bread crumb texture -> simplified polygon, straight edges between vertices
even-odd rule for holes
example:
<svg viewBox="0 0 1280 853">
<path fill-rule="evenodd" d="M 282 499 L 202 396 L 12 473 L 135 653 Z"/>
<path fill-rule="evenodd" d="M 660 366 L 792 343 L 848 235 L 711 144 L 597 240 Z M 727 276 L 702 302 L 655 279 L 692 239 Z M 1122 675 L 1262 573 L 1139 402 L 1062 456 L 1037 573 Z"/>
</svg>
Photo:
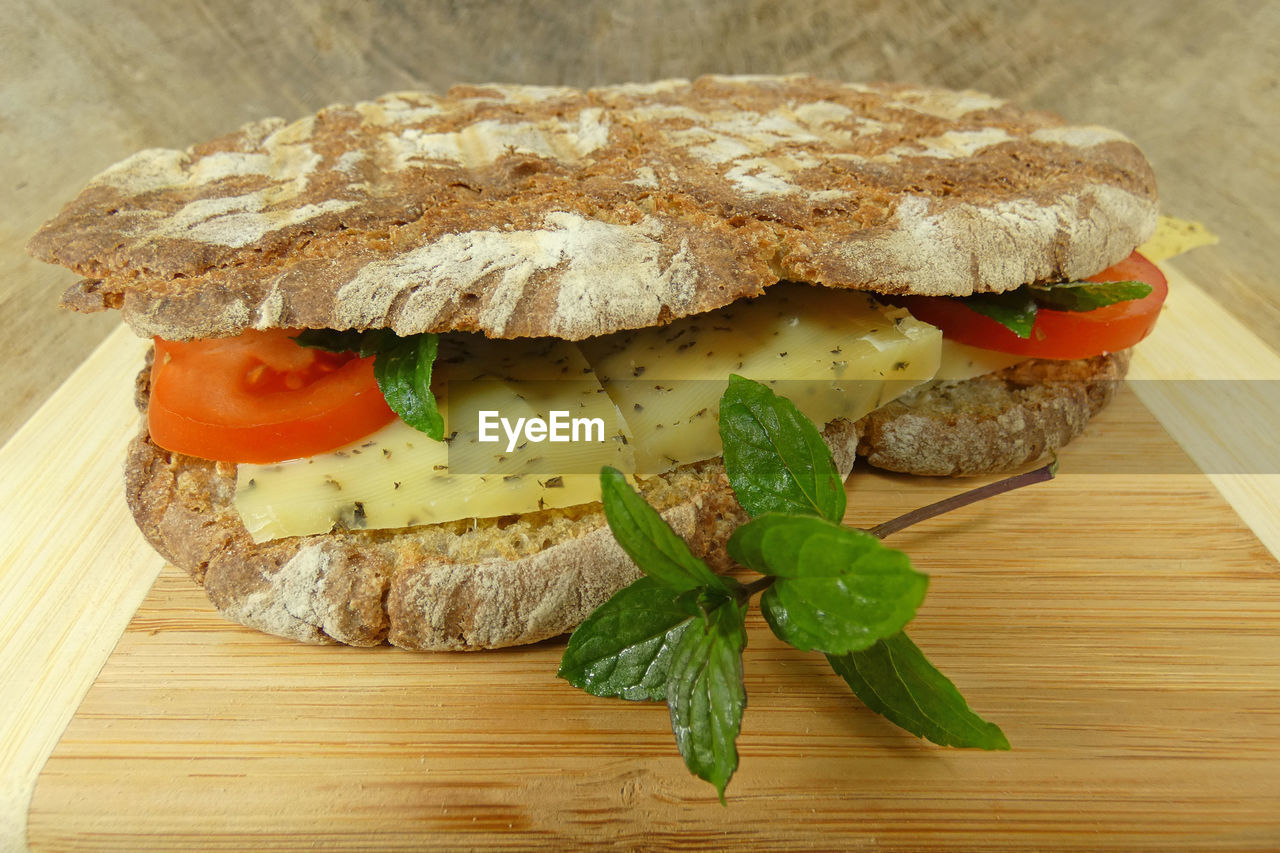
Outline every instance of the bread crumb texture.
<svg viewBox="0 0 1280 853">
<path fill-rule="evenodd" d="M 1131 350 L 1075 360 L 1029 360 L 992 373 L 959 382 L 936 382 L 917 389 L 862 418 L 858 452 L 874 467 L 918 475 L 965 476 L 995 473 L 1013 469 L 1071 441 L 1114 396 L 1127 372 Z"/>
<path fill-rule="evenodd" d="M 1126 256 L 1155 227 L 1155 186 L 1148 163 L 1135 145 L 1114 130 L 1069 125 L 1047 113 L 1022 110 L 984 94 L 886 84 L 862 85 L 792 76 L 700 78 L 585 90 L 503 85 L 456 87 L 443 96 L 409 91 L 350 106 L 333 106 L 293 123 L 271 118 L 188 150 L 148 149 L 104 171 L 30 241 L 31 252 L 85 276 L 63 299 L 77 310 L 119 308 L 137 333 L 182 340 L 270 327 L 391 328 L 400 334 L 464 329 L 498 337 L 553 336 L 574 340 L 720 308 L 783 279 L 877 291 L 963 295 L 1094 273 Z"/>
</svg>

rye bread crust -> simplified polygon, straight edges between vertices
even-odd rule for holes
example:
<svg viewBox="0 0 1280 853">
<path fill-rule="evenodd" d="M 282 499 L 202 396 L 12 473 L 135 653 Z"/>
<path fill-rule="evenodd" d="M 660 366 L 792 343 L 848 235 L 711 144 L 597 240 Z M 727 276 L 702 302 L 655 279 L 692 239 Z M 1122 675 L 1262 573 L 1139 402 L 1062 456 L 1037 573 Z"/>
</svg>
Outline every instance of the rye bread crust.
<svg viewBox="0 0 1280 853">
<path fill-rule="evenodd" d="M 859 421 L 861 436 L 857 450 L 872 466 L 904 473 L 939 476 L 968 476 L 1001 472 L 1016 468 L 1068 443 L 1083 431 L 1091 418 L 1110 402 L 1127 372 L 1131 353 L 1130 349 L 1084 359 L 1064 361 L 1032 359 L 967 381 L 935 383 L 884 406 Z"/>
<path fill-rule="evenodd" d="M 863 85 L 794 77 L 708 77 L 580 90 L 523 86 L 454 87 L 445 95 L 400 93 L 349 106 L 334 106 L 291 124 L 272 118 L 189 150 L 145 150 L 101 174 L 29 243 L 32 253 L 87 277 L 67 293 L 63 304 L 83 311 L 118 307 L 138 334 L 179 340 L 232 335 L 250 327 L 390 328 L 398 332 L 477 330 L 493 337 L 553 336 L 571 340 L 659 323 L 723 306 L 785 279 L 882 292 L 952 295 L 1007 290 L 1029 282 L 1086 277 L 1125 257 L 1154 228 L 1156 191 L 1149 164 L 1134 144 L 1113 130 L 1078 126 L 977 93 L 885 84 Z"/>
<path fill-rule="evenodd" d="M 255 629 L 307 643 L 343 643 L 362 647 L 387 643 L 413 650 L 471 650 L 531 643 L 569 631 L 615 591 L 638 577 L 637 570 L 611 537 L 599 507 L 429 526 L 404 530 L 339 532 L 253 543 L 233 507 L 235 469 L 158 449 L 143 433 L 129 445 L 125 489 L 131 511 L 148 541 L 170 562 L 187 571 L 226 618 Z M 683 501 L 669 503 L 662 515 L 701 553 L 711 555 L 740 519 L 721 472 L 711 467 Z"/>
</svg>

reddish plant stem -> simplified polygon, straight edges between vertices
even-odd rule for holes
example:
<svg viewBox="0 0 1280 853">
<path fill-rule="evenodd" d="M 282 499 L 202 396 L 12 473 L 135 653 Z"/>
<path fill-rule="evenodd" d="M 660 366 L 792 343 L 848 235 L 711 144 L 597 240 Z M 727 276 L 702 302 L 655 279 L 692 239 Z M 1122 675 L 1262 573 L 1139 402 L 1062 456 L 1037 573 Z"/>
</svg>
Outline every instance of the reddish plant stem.
<svg viewBox="0 0 1280 853">
<path fill-rule="evenodd" d="M 962 493 L 911 511 L 868 530 L 875 537 L 884 538 L 917 523 L 943 514 L 993 496 L 1026 486 L 1052 479 L 1056 473 L 1057 463 L 1056 459 L 1049 464 L 1037 469 L 1000 480 Z"/>
</svg>

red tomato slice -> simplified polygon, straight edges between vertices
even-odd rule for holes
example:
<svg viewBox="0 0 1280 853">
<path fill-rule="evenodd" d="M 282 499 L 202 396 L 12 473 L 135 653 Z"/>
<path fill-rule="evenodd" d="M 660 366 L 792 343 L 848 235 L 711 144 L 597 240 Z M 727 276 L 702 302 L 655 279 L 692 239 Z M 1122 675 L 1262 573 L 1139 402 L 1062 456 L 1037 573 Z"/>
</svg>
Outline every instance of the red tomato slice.
<svg viewBox="0 0 1280 853">
<path fill-rule="evenodd" d="M 359 358 L 351 353 L 335 354 L 298 346 L 290 337 L 296 330 L 249 331 L 233 338 L 172 342 L 156 338 L 148 418 L 150 435 L 156 444 L 168 450 L 218 461 L 268 463 L 313 455 L 340 447 L 378 430 L 395 418 L 379 390 L 373 371 L 373 358 Z"/>
<path fill-rule="evenodd" d="M 945 337 L 961 343 L 1007 353 L 1050 359 L 1077 359 L 1125 349 L 1144 339 L 1154 326 L 1168 291 L 1166 279 L 1155 265 L 1136 253 L 1087 280 L 1096 282 L 1140 280 L 1153 288 L 1145 298 L 1117 303 L 1083 313 L 1039 308 L 1029 339 L 1020 338 L 1005 326 L 970 309 L 955 298 L 910 296 L 893 298 L 893 302 L 907 307 L 915 317 L 940 328 Z"/>
</svg>

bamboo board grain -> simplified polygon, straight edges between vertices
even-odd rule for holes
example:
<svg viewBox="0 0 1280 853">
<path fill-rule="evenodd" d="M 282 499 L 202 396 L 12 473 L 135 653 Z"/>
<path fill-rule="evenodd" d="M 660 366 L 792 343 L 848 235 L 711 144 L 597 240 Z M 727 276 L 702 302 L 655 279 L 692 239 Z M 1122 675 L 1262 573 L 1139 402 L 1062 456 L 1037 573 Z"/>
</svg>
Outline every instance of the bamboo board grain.
<svg viewBox="0 0 1280 853">
<path fill-rule="evenodd" d="M 819 658 L 782 647 L 754 617 L 745 662 L 749 700 L 740 746 L 743 763 L 722 809 L 708 786 L 688 776 L 674 751 L 663 706 L 596 699 L 580 694 L 553 677 L 563 642 L 474 655 L 300 646 L 224 623 L 183 575 L 168 568 L 146 598 L 42 773 L 28 818 L 33 850 L 272 849 L 564 849 L 590 844 L 622 849 L 1274 849 L 1280 833 L 1280 567 L 1132 394 L 1126 393 L 1063 458 L 1060 479 L 921 526 L 894 538 L 933 579 L 912 635 L 980 711 L 1001 724 L 1015 747 L 1007 754 L 943 750 L 914 740 L 859 706 Z M 868 525 L 958 489 L 959 485 L 863 472 L 850 479 L 850 523 Z M 1139 452 L 1162 474 L 1112 474 Z"/>
<path fill-rule="evenodd" d="M 0 451 L 0 531 L 6 548 L 0 555 L 0 676 L 4 701 L 0 703 L 0 850 L 24 850 L 27 809 L 39 770 L 162 565 L 137 534 L 119 496 L 120 447 L 135 423 L 127 392 L 142 348 L 126 330 L 119 329 Z M 1130 377 L 1138 379 L 1202 378 L 1268 380 L 1280 379 L 1280 358 L 1175 269 L 1167 267 L 1172 289 L 1161 323 L 1137 353 Z M 1250 401 L 1247 419 L 1220 416 L 1207 419 L 1193 383 L 1138 382 L 1134 386 L 1147 406 L 1207 470 L 1229 470 L 1214 467 L 1225 449 L 1238 456 L 1243 427 L 1280 422 L 1280 402 L 1273 393 Z M 1262 474 L 1213 474 L 1209 478 L 1271 550 L 1280 555 L 1280 475 Z M 1126 455 L 1071 452 L 1072 470 L 1083 474 L 1132 469 L 1133 452 L 1152 452 L 1152 445 L 1134 444 L 1113 411 L 1091 427 L 1092 440 L 1132 450 Z M 66 847 L 97 849 L 94 807 L 81 812 L 81 804 L 65 803 L 32 837 L 44 849 L 50 826 L 60 831 L 60 815 L 69 814 Z M 1194 470 L 1166 440 L 1144 469 L 1186 474 Z M 90 804 L 118 788 L 109 772 L 83 790 Z M 205 811 L 189 836 L 200 848 L 210 842 L 202 834 L 217 829 Z M 227 846 L 254 849 L 263 839 L 252 830 Z M 184 653 L 165 663 L 173 673 L 186 668 Z M 222 810 L 228 826 L 236 827 L 234 805 Z M 151 848 L 176 846 L 184 842 L 149 839 Z M 671 755 L 661 734 L 653 754 Z M 116 842 L 128 849 L 131 830 L 125 827 Z M 383 836 L 356 847 L 384 846 L 392 843 Z M 1266 685 L 1275 684 L 1269 669 L 1258 670 Z M 1221 534 L 1229 541 L 1239 532 L 1238 523 Z M 934 838 L 930 846 L 968 846 Z M 1232 731 L 1207 724 L 1204 732 Z M 144 833 L 149 824 L 143 820 L 133 831 Z M 876 509 L 866 523 L 883 519 Z M 702 837 L 685 834 L 682 843 Z"/>
<path fill-rule="evenodd" d="M 164 563 L 140 536 L 121 500 L 122 457 L 129 437 L 137 429 L 138 415 L 127 395 L 128 374 L 141 367 L 144 348 L 135 336 L 121 326 L 0 451 L 0 667 L 0 851 L 21 850 L 33 782 L 77 706 Z"/>
</svg>

